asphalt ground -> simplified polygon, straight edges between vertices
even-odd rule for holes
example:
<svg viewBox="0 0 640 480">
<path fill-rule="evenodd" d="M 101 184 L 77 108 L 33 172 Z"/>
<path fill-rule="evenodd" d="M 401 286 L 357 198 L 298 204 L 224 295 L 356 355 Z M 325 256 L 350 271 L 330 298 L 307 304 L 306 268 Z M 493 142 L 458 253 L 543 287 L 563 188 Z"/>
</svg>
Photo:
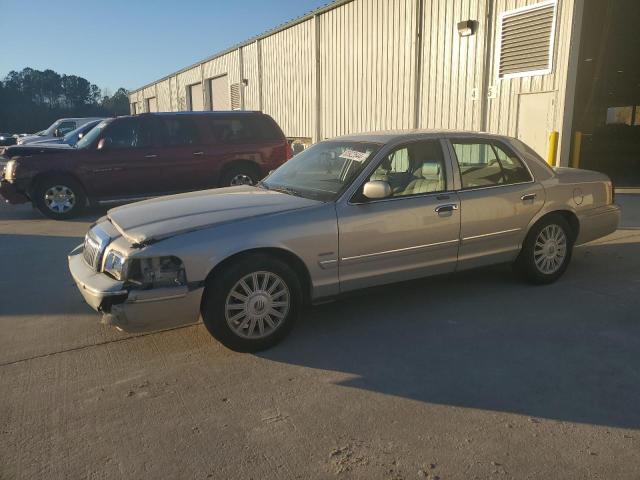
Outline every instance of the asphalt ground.
<svg viewBox="0 0 640 480">
<path fill-rule="evenodd" d="M 299 479 L 361 478 L 366 479 L 530 479 L 640 479 L 640 195 L 626 194 L 616 197 L 623 208 L 623 222 L 616 234 L 576 249 L 571 267 L 559 283 L 535 288 L 517 281 L 506 265 L 385 287 L 305 311 L 293 332 L 281 345 L 257 355 L 232 353 L 212 339 L 201 324 L 168 331 L 129 335 L 98 323 L 98 316 L 83 302 L 66 268 L 66 254 L 81 241 L 90 223 L 105 211 L 93 211 L 79 221 L 47 221 L 29 207 L 0 205 L 0 479 L 146 478 Z"/>
</svg>

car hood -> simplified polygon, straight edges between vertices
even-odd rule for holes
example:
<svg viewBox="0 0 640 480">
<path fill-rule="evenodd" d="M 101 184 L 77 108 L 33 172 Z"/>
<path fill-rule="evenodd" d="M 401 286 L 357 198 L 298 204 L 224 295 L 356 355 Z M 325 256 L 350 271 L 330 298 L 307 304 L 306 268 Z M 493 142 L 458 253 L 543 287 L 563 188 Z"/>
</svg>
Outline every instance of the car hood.
<svg viewBox="0 0 640 480">
<path fill-rule="evenodd" d="M 21 144 L 28 144 L 33 142 L 47 139 L 51 139 L 55 138 L 55 137 L 47 135 L 27 135 L 29 136 L 20 137 L 17 141 Z"/>
<path fill-rule="evenodd" d="M 17 156 L 24 156 L 45 153 L 53 154 L 57 153 L 66 152 L 74 148 L 66 144 L 29 144 L 25 145 L 16 145 L 8 147 L 4 150 L 3 156 L 9 158 Z"/>
<path fill-rule="evenodd" d="M 250 186 L 239 186 L 194 192 L 158 198 L 127 205 L 110 210 L 107 216 L 119 233 L 134 245 L 144 245 L 180 234 L 211 227 L 216 225 L 320 205 L 322 202 Z"/>
</svg>

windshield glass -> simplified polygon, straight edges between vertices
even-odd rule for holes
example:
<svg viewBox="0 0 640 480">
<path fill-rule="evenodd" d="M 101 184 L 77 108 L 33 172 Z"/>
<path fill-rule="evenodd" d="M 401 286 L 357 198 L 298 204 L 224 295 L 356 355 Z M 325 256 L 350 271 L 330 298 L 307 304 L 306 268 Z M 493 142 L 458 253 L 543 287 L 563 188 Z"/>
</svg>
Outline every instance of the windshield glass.
<svg viewBox="0 0 640 480">
<path fill-rule="evenodd" d="M 286 193 L 327 201 L 335 200 L 339 195 L 363 169 L 379 149 L 381 145 L 373 143 L 368 143 L 341 141 L 325 141 L 317 144 L 303 151 L 281 166 L 261 183 L 263 187 L 276 190 L 280 189 Z"/>
<path fill-rule="evenodd" d="M 102 121 L 97 125 L 93 128 L 77 142 L 76 147 L 79 149 L 83 149 L 87 148 L 93 144 L 99 137 L 102 131 L 113 119 L 108 119 Z"/>
<path fill-rule="evenodd" d="M 61 120 L 57 120 L 49 127 L 45 130 L 37 133 L 36 135 L 41 136 L 52 136 L 55 131 L 58 127 L 61 122 Z"/>
<path fill-rule="evenodd" d="M 92 125 L 96 125 L 98 122 L 91 122 L 84 125 L 68 133 L 63 137 L 62 142 L 71 145 L 75 144 L 76 138 L 83 130 L 88 129 L 87 134 L 92 129 Z"/>
</svg>

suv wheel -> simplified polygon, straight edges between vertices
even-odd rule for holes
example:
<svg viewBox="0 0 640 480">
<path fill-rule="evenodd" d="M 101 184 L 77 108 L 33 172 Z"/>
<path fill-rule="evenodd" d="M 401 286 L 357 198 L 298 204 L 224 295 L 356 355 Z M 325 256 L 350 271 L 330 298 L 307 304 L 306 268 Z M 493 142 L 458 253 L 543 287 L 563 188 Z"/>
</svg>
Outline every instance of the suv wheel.
<svg viewBox="0 0 640 480">
<path fill-rule="evenodd" d="M 62 220 L 75 217 L 83 211 L 86 203 L 86 198 L 83 188 L 77 181 L 70 177 L 58 175 L 53 175 L 46 177 L 39 181 L 34 191 L 34 195 L 33 202 L 40 212 L 47 217 L 58 220 Z"/>
<path fill-rule="evenodd" d="M 260 179 L 258 172 L 258 169 L 247 165 L 240 165 L 236 166 L 232 166 L 221 175 L 220 186 L 224 187 L 242 185 L 255 185 Z"/>
<path fill-rule="evenodd" d="M 566 271 L 571 259 L 573 244 L 573 236 L 571 228 L 565 219 L 559 215 L 553 214 L 546 217 L 533 227 L 527 236 L 515 265 L 517 271 L 522 274 L 527 281 L 536 284 L 548 284 L 554 282 Z"/>
<path fill-rule="evenodd" d="M 275 258 L 263 255 L 250 255 L 233 264 L 210 281 L 206 288 L 202 304 L 202 313 L 203 321 L 209 333 L 230 349 L 242 352 L 255 352 L 266 349 L 280 342 L 290 331 L 302 305 L 302 295 L 297 275 L 287 264 Z"/>
</svg>

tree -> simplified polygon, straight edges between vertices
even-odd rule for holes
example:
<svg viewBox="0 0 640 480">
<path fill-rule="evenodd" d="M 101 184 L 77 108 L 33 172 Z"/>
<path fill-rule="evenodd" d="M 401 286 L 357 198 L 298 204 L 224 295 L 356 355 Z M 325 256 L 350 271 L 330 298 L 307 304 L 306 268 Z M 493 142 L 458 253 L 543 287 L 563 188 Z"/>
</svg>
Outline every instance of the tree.
<svg viewBox="0 0 640 480">
<path fill-rule="evenodd" d="M 33 132 L 45 128 L 58 118 L 67 117 L 125 115 L 129 111 L 128 92 L 124 89 L 118 89 L 115 94 L 102 96 L 99 88 L 84 78 L 74 75 L 61 75 L 50 69 L 42 71 L 26 68 L 21 71 L 11 71 L 0 84 L 0 131 L 25 132 Z"/>
</svg>

